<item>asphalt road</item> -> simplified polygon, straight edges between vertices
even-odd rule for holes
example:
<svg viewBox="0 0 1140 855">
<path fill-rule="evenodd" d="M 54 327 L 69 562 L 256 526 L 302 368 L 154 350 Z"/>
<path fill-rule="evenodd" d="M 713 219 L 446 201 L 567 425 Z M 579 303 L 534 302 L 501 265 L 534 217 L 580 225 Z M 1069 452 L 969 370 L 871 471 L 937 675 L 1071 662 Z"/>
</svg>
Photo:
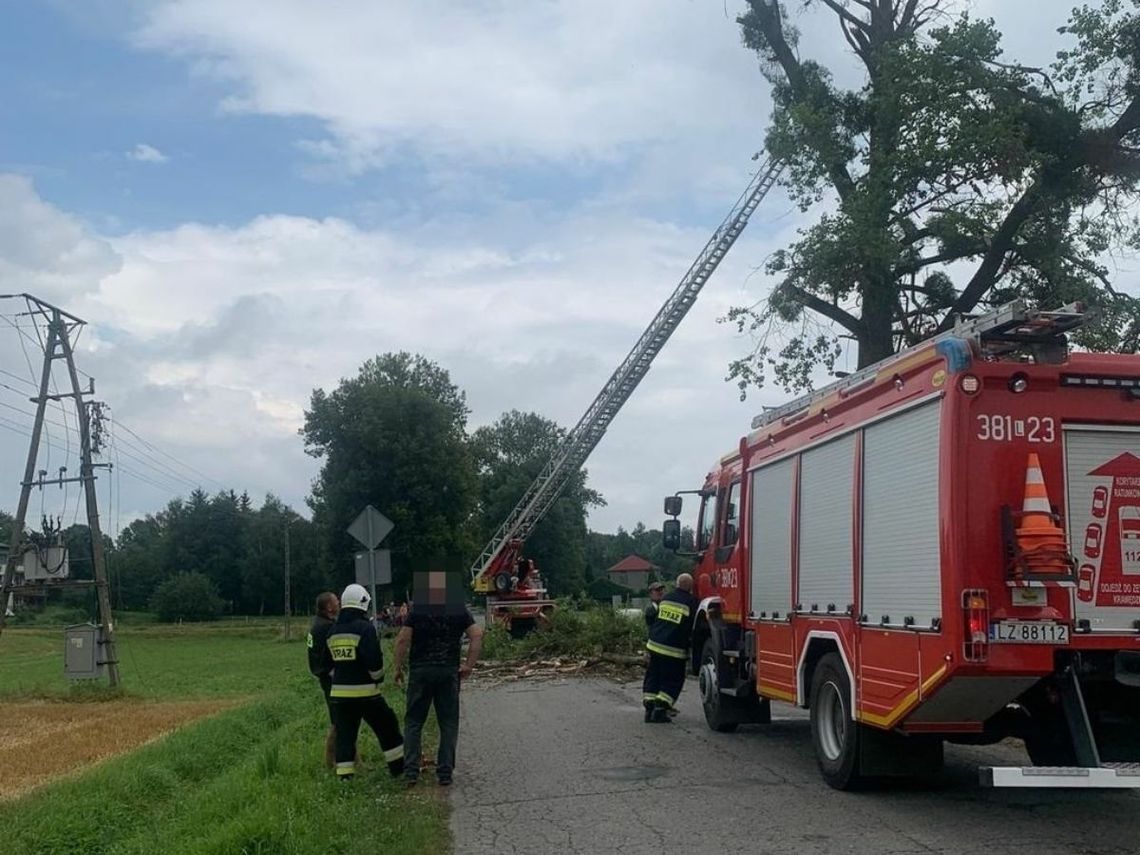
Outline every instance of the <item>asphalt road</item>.
<svg viewBox="0 0 1140 855">
<path fill-rule="evenodd" d="M 453 838 L 458 855 L 521 855 L 525 853 L 607 853 L 658 855 L 729 852 L 905 855 L 939 853 L 958 855 L 1132 855 L 1140 850 L 1140 795 L 1129 791 L 987 790 L 977 784 L 978 765 L 1023 765 L 1023 750 L 1012 743 L 983 748 L 948 746 L 945 779 L 936 785 L 893 784 L 863 793 L 840 793 L 826 786 L 816 770 L 806 712 L 774 703 L 772 725 L 743 727 L 735 734 L 716 734 L 706 728 L 691 678 L 680 700 L 681 713 L 671 725 L 643 724 L 639 685 L 582 679 L 554 682 L 522 682 L 491 687 L 465 686 L 456 780 L 451 792 Z"/>
</svg>

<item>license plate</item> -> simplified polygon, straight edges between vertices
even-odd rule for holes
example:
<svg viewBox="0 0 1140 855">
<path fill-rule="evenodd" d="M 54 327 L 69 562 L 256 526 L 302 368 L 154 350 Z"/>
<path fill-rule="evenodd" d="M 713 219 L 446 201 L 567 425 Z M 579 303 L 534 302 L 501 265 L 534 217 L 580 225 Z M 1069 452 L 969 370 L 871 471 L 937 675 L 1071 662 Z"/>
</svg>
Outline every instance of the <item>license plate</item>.
<svg viewBox="0 0 1140 855">
<path fill-rule="evenodd" d="M 1040 644 L 1069 644 L 1069 625 L 1049 622 L 1012 620 L 991 623 L 991 641 L 998 642 Z"/>
</svg>

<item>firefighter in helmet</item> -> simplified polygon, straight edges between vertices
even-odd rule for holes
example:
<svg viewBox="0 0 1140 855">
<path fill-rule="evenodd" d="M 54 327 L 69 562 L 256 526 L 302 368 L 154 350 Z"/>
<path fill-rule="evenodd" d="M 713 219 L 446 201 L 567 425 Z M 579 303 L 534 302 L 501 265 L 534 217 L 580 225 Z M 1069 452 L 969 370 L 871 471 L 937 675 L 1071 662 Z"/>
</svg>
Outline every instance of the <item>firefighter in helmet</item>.
<svg viewBox="0 0 1140 855">
<path fill-rule="evenodd" d="M 324 664 L 331 674 L 329 697 L 333 710 L 336 729 L 336 773 L 339 780 L 350 780 L 356 772 L 355 759 L 357 738 L 361 721 L 365 721 L 377 736 L 390 774 L 394 777 L 401 775 L 404 768 L 404 747 L 398 719 L 381 694 L 383 678 L 383 658 L 378 637 L 367 616 L 370 599 L 365 587 L 351 583 L 341 595 L 341 608 L 336 622 L 329 631 L 324 652 Z"/>
<path fill-rule="evenodd" d="M 697 603 L 692 593 L 693 579 L 689 573 L 683 573 L 677 577 L 675 589 L 663 598 L 658 604 L 656 617 L 649 630 L 649 638 L 646 646 L 649 654 L 649 662 L 643 686 L 643 698 L 646 722 L 668 723 L 684 684 L 688 654 L 697 607 Z"/>
</svg>

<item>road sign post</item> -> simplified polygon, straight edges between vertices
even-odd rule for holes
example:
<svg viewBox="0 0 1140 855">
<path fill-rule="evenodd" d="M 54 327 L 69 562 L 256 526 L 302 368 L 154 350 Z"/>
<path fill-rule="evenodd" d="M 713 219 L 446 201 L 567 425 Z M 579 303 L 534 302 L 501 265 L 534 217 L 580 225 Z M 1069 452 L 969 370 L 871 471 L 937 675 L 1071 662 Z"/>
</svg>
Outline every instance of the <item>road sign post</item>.
<svg viewBox="0 0 1140 855">
<path fill-rule="evenodd" d="M 376 591 L 377 586 L 390 585 L 392 580 L 391 569 L 391 552 L 388 548 L 355 553 L 355 578 L 357 583 L 369 587 L 374 603 L 378 602 Z"/>
<path fill-rule="evenodd" d="M 377 599 L 376 588 L 378 584 L 391 584 L 391 554 L 389 549 L 379 550 L 375 549 L 394 528 L 394 523 L 369 504 L 364 509 L 347 529 L 348 533 L 368 551 L 355 554 L 355 572 L 357 584 L 369 585 L 374 609 Z"/>
</svg>

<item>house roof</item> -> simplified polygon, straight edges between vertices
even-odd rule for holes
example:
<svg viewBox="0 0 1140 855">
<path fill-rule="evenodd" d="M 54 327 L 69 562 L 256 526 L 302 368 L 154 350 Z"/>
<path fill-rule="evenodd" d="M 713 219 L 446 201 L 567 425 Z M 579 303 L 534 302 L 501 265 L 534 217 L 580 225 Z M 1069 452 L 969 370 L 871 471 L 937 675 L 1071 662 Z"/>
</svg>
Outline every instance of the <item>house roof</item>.
<svg viewBox="0 0 1140 855">
<path fill-rule="evenodd" d="M 659 570 L 660 568 L 643 558 L 635 554 L 631 554 L 609 568 L 606 573 L 643 572 Z"/>
</svg>

